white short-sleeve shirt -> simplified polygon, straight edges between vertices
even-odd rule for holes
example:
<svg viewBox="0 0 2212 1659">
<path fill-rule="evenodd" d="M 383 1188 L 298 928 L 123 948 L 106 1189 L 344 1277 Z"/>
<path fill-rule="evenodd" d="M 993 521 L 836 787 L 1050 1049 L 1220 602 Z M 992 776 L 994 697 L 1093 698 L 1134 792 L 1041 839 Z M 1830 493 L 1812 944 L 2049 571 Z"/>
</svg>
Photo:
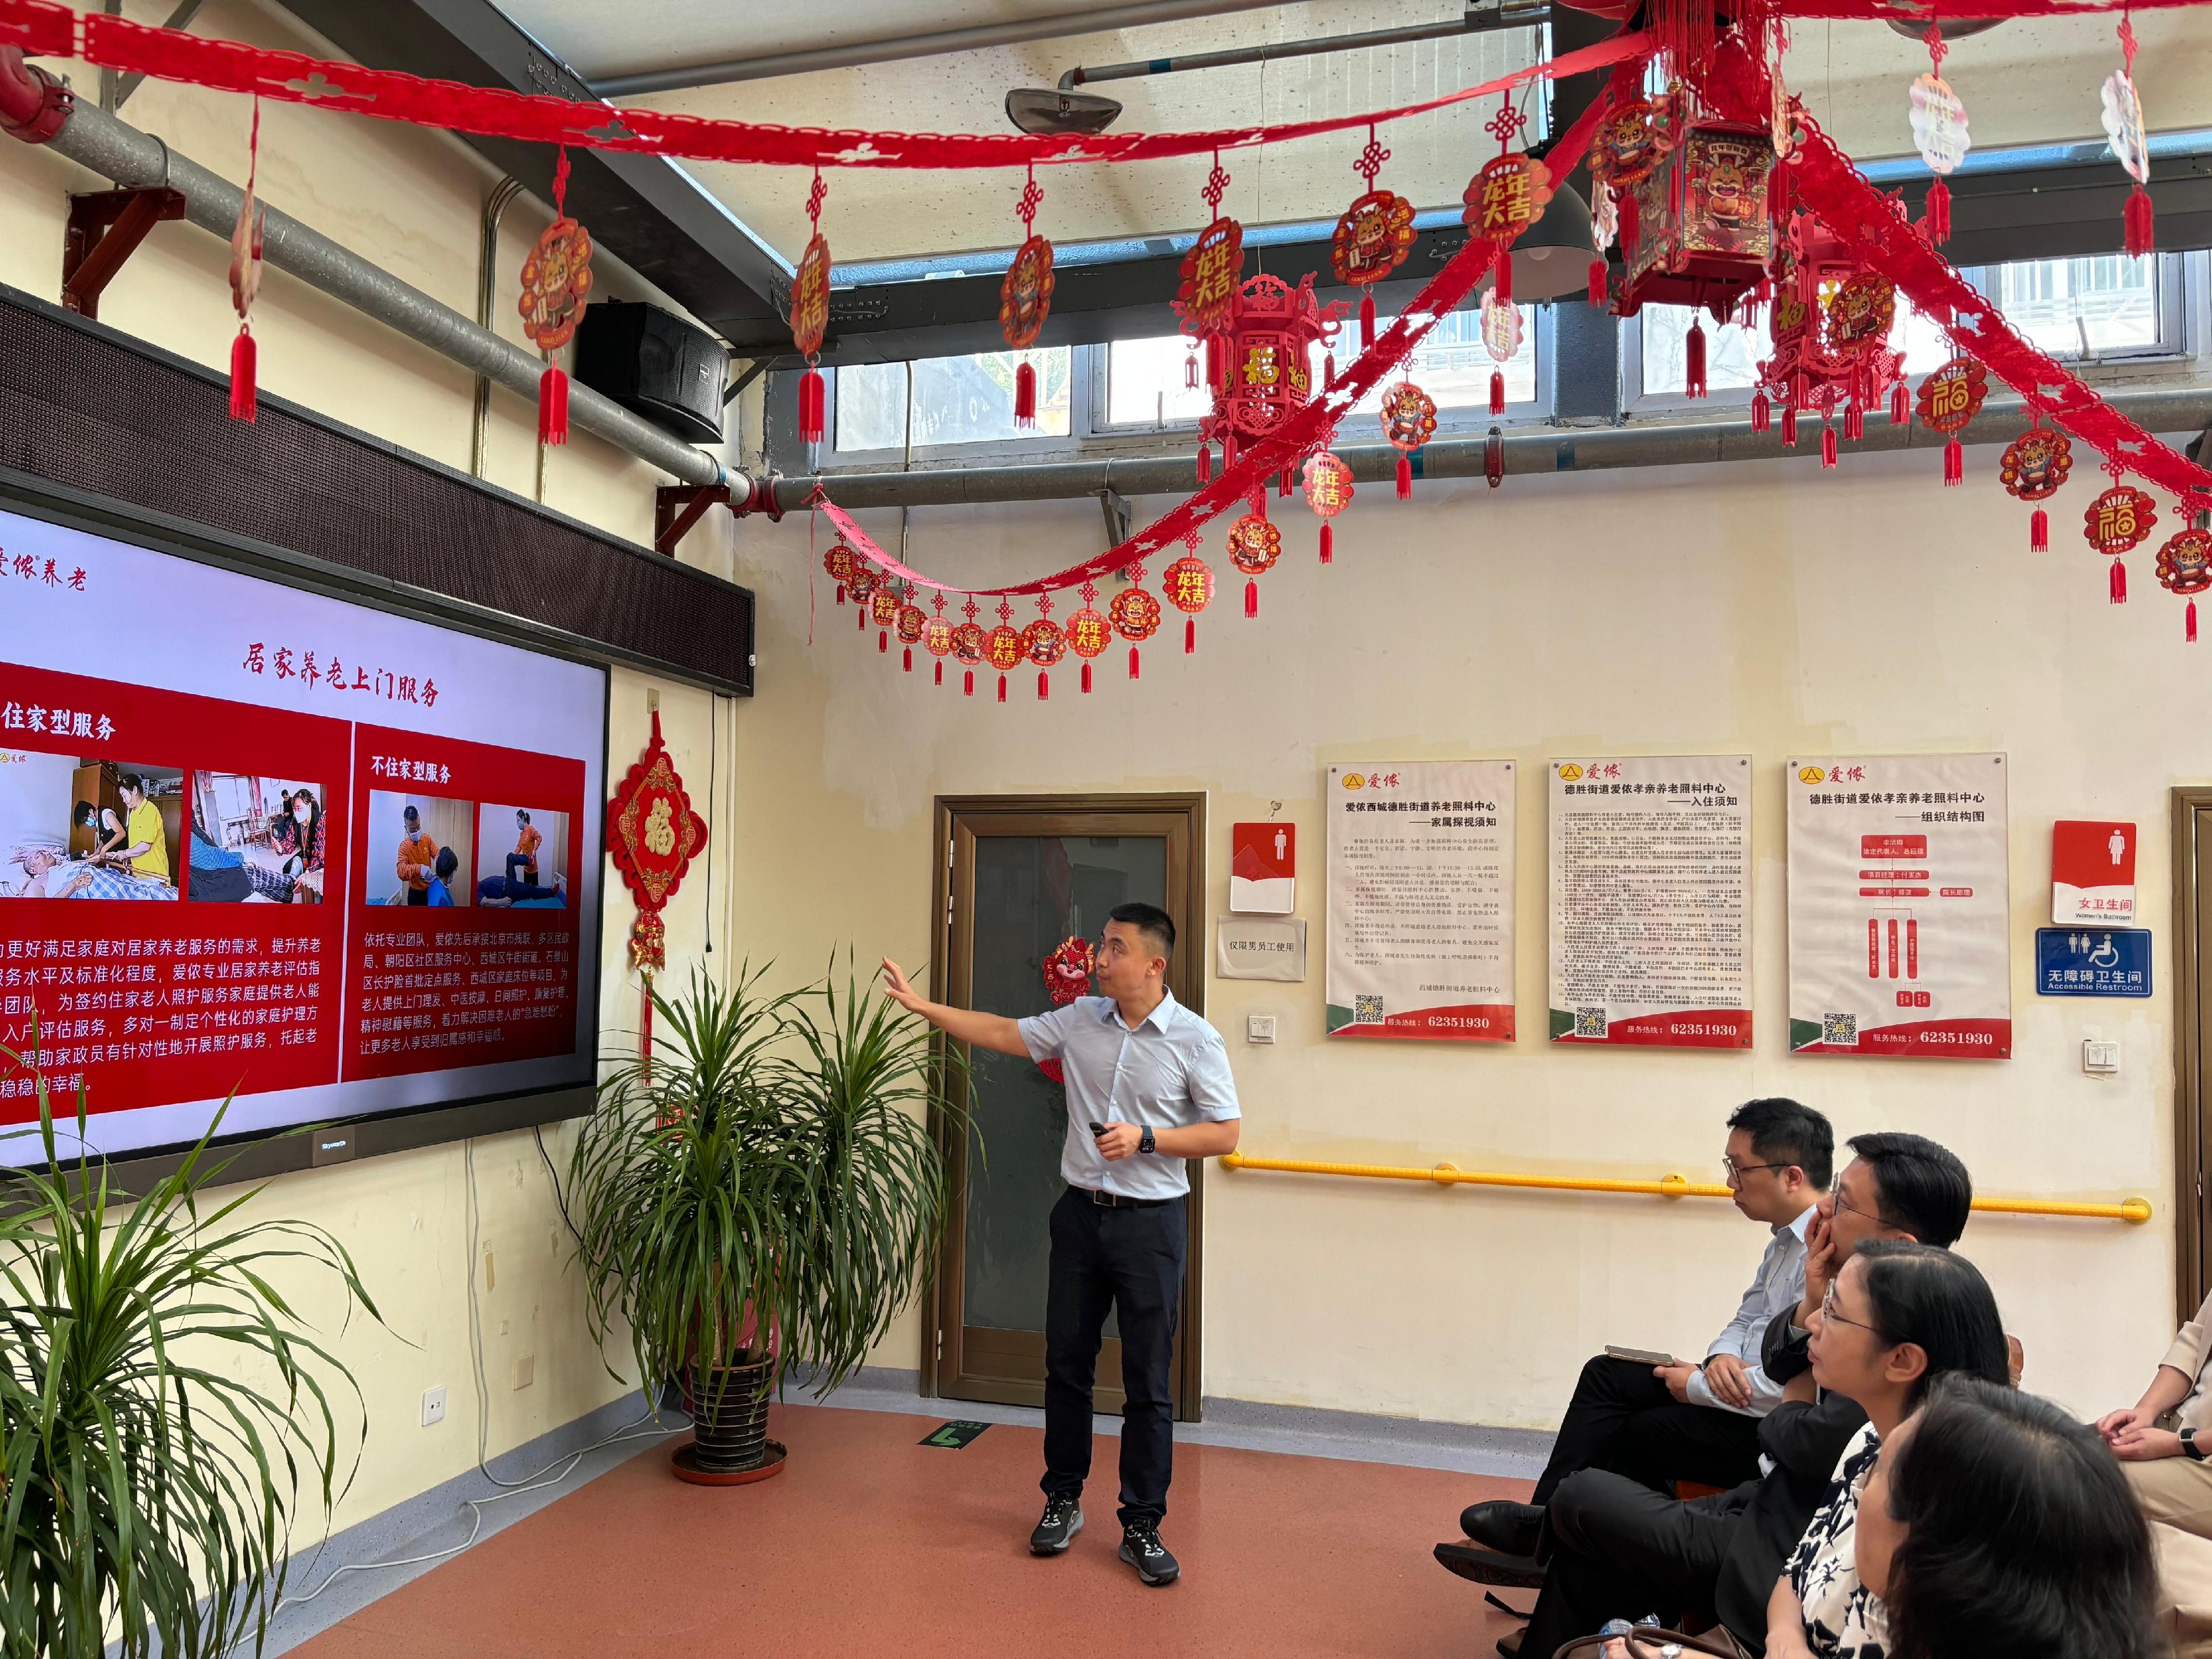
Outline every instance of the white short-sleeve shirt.
<svg viewBox="0 0 2212 1659">
<path fill-rule="evenodd" d="M 1018 1023 L 1032 1060 L 1060 1061 L 1069 1107 L 1061 1172 L 1070 1185 L 1135 1198 L 1164 1199 L 1182 1195 L 1189 1189 L 1184 1159 L 1158 1153 L 1110 1162 L 1098 1151 L 1088 1125 L 1118 1121 L 1158 1129 L 1240 1118 L 1241 1111 L 1223 1039 L 1212 1025 L 1169 994 L 1133 1030 L 1124 1024 L 1114 999 L 1089 996 Z"/>
</svg>

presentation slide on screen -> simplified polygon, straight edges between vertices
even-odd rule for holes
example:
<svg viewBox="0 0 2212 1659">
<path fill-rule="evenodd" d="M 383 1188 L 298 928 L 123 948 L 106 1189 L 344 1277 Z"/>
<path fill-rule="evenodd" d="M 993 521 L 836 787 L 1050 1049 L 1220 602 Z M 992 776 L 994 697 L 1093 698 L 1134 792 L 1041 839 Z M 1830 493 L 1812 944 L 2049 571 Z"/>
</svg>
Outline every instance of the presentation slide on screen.
<svg viewBox="0 0 2212 1659">
<path fill-rule="evenodd" d="M 195 1139 L 228 1094 L 223 1135 L 588 1081 L 593 1073 L 606 672 L 13 514 L 0 512 L 0 1045 L 27 1054 L 34 1041 L 59 1113 L 85 1091 L 94 1147 L 113 1155 Z M 0 1127 L 36 1119 L 33 1079 L 0 1058 Z M 37 1162 L 33 1139 L 0 1139 L 0 1163 Z"/>
</svg>

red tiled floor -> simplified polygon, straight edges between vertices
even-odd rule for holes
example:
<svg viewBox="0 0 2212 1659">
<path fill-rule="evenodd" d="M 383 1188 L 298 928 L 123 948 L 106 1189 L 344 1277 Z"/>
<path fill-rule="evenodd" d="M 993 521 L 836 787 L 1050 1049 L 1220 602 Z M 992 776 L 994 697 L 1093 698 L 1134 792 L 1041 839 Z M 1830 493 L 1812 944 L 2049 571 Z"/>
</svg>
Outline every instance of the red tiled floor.
<svg viewBox="0 0 2212 1659">
<path fill-rule="evenodd" d="M 311 1659 L 602 1659 L 679 1652 L 958 1654 L 968 1659 L 1133 1656 L 1485 1656 L 1511 1623 L 1429 1557 L 1435 1540 L 1455 1534 L 1457 1510 L 1479 1498 L 1526 1497 L 1525 1481 L 1181 1443 L 1164 1538 L 1185 1565 L 1182 1583 L 1148 1589 L 1116 1560 L 1112 1438 L 1102 1438 L 1085 1506 L 1087 1528 L 1065 1558 L 1034 1560 L 1024 1544 L 1040 1508 L 1041 1431 L 1000 1424 L 957 1452 L 917 1444 L 940 1419 L 793 1405 L 777 1408 L 772 1432 L 792 1449 L 787 1473 L 753 1487 L 707 1490 L 677 1482 L 657 1447 L 364 1609 L 295 1652 Z"/>
</svg>

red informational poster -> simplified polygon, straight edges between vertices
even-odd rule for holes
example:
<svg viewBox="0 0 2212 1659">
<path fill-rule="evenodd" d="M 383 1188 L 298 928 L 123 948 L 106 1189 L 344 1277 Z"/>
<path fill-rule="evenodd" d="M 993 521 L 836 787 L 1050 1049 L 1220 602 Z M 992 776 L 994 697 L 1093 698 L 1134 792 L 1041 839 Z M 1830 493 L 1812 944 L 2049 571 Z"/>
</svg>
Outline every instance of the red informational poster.
<svg viewBox="0 0 2212 1659">
<path fill-rule="evenodd" d="M 1287 915 L 1295 909 L 1296 825 L 1284 821 L 1233 823 L 1229 907 L 1233 912 Z"/>
<path fill-rule="evenodd" d="M 599 843 L 605 728 L 605 672 L 48 524 L 0 513 L 0 603 L 7 626 L 0 663 L 0 1127 L 36 1117 L 35 1067 L 64 1112 L 84 1092 L 95 1146 L 116 1154 L 195 1139 L 227 1096 L 226 1134 L 589 1081 L 593 1073 Z M 34 1141 L 0 1141 L 0 1164 L 36 1158 Z"/>
<path fill-rule="evenodd" d="M 2132 822 L 2058 820 L 2054 824 L 2052 868 L 2052 922 L 2060 927 L 2087 922 L 2130 927 L 2135 924 L 2137 826 Z"/>
</svg>

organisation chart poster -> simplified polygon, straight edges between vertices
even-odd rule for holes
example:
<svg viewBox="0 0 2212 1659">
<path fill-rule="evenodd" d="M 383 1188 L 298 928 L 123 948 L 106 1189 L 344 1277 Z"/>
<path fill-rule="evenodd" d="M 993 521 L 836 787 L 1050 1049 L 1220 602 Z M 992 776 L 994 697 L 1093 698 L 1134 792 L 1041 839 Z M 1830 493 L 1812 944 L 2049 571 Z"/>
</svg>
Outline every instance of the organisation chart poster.
<svg viewBox="0 0 2212 1659">
<path fill-rule="evenodd" d="M 1514 1038 L 1514 763 L 1507 760 L 1339 764 L 1327 770 L 1327 1025 L 1332 1036 L 1510 1042 Z"/>
<path fill-rule="evenodd" d="M 1843 758 L 1817 755 L 1789 762 L 1787 779 L 1790 1047 L 1794 1052 L 1890 1056 L 2008 1058 L 2011 1037 L 2006 759 L 2001 754 Z"/>
</svg>

